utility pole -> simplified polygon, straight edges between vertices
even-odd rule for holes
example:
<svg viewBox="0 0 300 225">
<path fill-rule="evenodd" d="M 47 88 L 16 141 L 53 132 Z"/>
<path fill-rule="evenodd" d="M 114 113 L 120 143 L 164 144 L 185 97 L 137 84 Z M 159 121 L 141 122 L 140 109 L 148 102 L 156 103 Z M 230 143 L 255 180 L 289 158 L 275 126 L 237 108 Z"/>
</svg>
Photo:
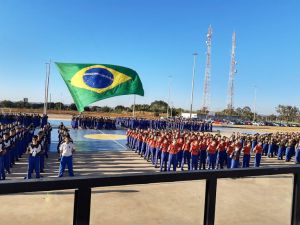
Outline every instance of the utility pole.
<svg viewBox="0 0 300 225">
<path fill-rule="evenodd" d="M 193 104 L 194 92 L 194 85 L 195 71 L 196 61 L 197 53 L 195 53 L 193 54 L 194 58 L 192 73 L 192 83 L 191 98 L 190 113 L 190 120 L 192 117 Z"/>
</svg>

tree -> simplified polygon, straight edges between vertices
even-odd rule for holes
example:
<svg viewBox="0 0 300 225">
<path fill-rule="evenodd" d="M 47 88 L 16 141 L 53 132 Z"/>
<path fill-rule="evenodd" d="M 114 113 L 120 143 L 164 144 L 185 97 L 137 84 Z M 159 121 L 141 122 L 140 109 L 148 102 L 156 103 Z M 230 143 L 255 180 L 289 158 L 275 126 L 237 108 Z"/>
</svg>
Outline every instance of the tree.
<svg viewBox="0 0 300 225">
<path fill-rule="evenodd" d="M 73 103 L 72 103 L 69 108 L 71 109 L 69 110 L 76 110 L 77 112 L 77 108 L 75 104 Z"/>
<path fill-rule="evenodd" d="M 282 105 L 278 105 L 276 108 L 276 112 L 279 114 L 279 118 L 288 122 L 293 121 L 299 116 L 299 108 L 295 107 L 297 106 Z"/>
<path fill-rule="evenodd" d="M 150 110 L 154 112 L 158 112 L 162 113 L 167 111 L 168 105 L 166 102 L 159 100 L 161 101 L 155 101 L 150 104 Z"/>
<path fill-rule="evenodd" d="M 126 110 L 126 107 L 122 106 L 123 105 L 119 105 L 114 108 L 115 111 L 120 113 Z"/>
</svg>

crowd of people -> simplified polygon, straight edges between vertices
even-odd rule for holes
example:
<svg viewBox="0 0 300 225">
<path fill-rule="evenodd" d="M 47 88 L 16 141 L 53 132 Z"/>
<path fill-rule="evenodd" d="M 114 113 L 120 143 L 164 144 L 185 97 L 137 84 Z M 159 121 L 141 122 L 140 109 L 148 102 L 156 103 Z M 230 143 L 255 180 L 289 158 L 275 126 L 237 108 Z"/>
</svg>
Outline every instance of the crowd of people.
<svg viewBox="0 0 300 225">
<path fill-rule="evenodd" d="M 95 130 L 108 129 L 106 130 L 116 129 L 116 123 L 115 119 L 108 117 L 89 117 L 81 115 L 77 116 L 73 116 L 71 121 L 71 125 L 73 129 L 79 129 L 77 128 L 86 129 L 97 129 Z"/>
<path fill-rule="evenodd" d="M 148 161 L 150 161 L 156 168 L 160 167 L 160 171 L 167 171 L 179 169 L 196 170 L 234 168 L 242 167 L 247 168 L 251 166 L 258 167 L 260 166 L 262 155 L 271 158 L 275 157 L 279 160 L 291 161 L 292 157 L 295 157 L 294 162 L 300 164 L 300 133 L 280 133 L 260 134 L 250 135 L 246 134 L 234 133 L 229 137 L 222 136 L 218 134 L 188 131 L 181 131 L 177 129 L 171 129 L 161 130 L 149 129 L 145 130 L 139 129 L 128 129 L 127 134 L 127 146 Z M 253 162 L 251 162 L 251 155 L 254 155 Z"/>
<path fill-rule="evenodd" d="M 46 125 L 48 121 L 48 116 L 46 115 L 41 116 L 38 114 L 19 113 L 0 113 L 0 124 L 6 124 L 6 125 L 15 123 L 16 122 L 21 125 L 28 127 L 31 125 L 32 125 L 35 127 L 42 127 Z"/>
<path fill-rule="evenodd" d="M 0 114 L 0 175 L 1 173 L 0 179 L 3 180 L 6 178 L 6 174 L 12 173 L 12 169 L 14 166 L 24 154 L 29 153 L 28 164 L 28 172 L 26 178 L 31 178 L 33 170 L 37 171 L 37 175 L 39 178 L 39 173 L 44 171 L 44 161 L 45 157 L 48 157 L 48 150 L 47 146 L 50 141 L 51 127 L 47 122 L 47 116 L 40 117 L 39 115 L 35 114 L 20 114 Z M 43 145 L 43 151 L 40 151 L 38 155 L 38 160 L 33 159 L 32 154 L 35 154 L 33 149 L 29 148 L 32 147 L 31 142 L 34 137 Z M 40 130 L 37 137 L 34 134 L 37 127 L 40 127 Z"/>
<path fill-rule="evenodd" d="M 167 129 L 173 129 L 188 130 L 193 131 L 208 132 L 212 132 L 212 122 L 208 121 L 199 120 L 193 119 L 175 118 L 161 119 L 153 119 L 133 118 L 117 118 L 116 120 L 117 124 L 123 127 L 131 129 L 160 129 L 158 130 Z"/>
<path fill-rule="evenodd" d="M 47 122 L 48 117 L 44 115 L 42 117 L 37 114 L 0 114 L 0 180 L 5 180 L 7 174 L 14 173 L 13 168 L 21 158 L 28 157 L 28 165 L 25 179 L 31 179 L 34 172 L 35 174 L 35 178 L 40 178 L 42 173 L 44 173 L 45 165 L 45 161 L 48 157 L 48 153 L 51 141 L 51 136 L 52 126 Z M 60 165 L 58 177 L 62 177 L 64 174 L 65 168 L 67 165 L 70 176 L 74 176 L 73 169 L 72 155 L 75 150 L 72 140 L 68 132 L 68 130 L 63 124 L 59 127 L 58 132 L 59 140 L 58 149 Z"/>
</svg>

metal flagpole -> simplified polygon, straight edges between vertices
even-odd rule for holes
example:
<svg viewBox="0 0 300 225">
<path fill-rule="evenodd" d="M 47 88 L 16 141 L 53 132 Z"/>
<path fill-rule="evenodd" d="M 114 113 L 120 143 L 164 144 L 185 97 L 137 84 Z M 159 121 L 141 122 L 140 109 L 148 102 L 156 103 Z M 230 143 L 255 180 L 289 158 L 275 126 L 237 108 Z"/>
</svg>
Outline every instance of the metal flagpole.
<svg viewBox="0 0 300 225">
<path fill-rule="evenodd" d="M 46 114 L 46 108 L 47 106 L 46 107 L 47 103 L 46 105 L 47 99 L 47 82 L 48 78 L 47 80 L 48 74 L 48 67 L 47 63 L 45 63 L 46 67 L 46 72 L 45 83 L 44 98 L 44 107 L 43 114 Z"/>
<path fill-rule="evenodd" d="M 134 99 L 133 110 L 133 117 L 135 117 L 135 109 L 136 99 L 136 95 L 134 95 Z"/>
<path fill-rule="evenodd" d="M 194 58 L 193 68 L 192 77 L 192 83 L 191 98 L 190 113 L 190 120 L 192 117 L 193 104 L 194 90 L 194 85 L 195 69 L 196 59 L 197 53 L 195 53 L 193 54 Z"/>
<path fill-rule="evenodd" d="M 49 89 L 49 83 L 50 73 L 51 61 L 50 59 L 49 63 L 46 63 L 46 71 L 47 69 L 46 76 L 46 94 L 45 109 L 44 114 L 47 114 L 48 105 Z"/>
</svg>

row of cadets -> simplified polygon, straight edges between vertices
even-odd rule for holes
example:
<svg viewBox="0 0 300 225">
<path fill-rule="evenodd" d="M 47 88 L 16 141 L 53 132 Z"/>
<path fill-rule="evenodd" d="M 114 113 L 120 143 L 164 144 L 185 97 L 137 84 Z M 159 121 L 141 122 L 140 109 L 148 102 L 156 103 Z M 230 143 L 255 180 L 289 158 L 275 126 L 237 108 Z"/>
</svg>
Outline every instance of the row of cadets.
<svg viewBox="0 0 300 225">
<path fill-rule="evenodd" d="M 0 135 L 0 180 L 5 180 L 6 176 L 4 164 L 4 157 L 6 153 L 5 144 L 4 146 L 2 135 Z"/>
</svg>

